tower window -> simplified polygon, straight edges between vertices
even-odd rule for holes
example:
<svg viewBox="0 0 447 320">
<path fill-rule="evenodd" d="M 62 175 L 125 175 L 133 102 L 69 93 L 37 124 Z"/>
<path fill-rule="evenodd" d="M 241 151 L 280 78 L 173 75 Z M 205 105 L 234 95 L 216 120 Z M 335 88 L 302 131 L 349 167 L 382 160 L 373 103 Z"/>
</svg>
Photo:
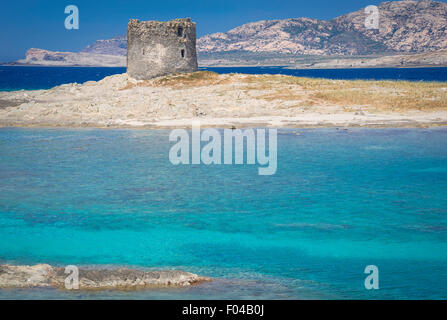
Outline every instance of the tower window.
<svg viewBox="0 0 447 320">
<path fill-rule="evenodd" d="M 181 51 L 181 57 L 184 58 L 185 56 L 185 51 L 183 48 Z"/>
<path fill-rule="evenodd" d="M 178 37 L 182 37 L 183 35 L 183 28 L 182 27 L 178 27 L 177 33 L 178 35 Z"/>
</svg>

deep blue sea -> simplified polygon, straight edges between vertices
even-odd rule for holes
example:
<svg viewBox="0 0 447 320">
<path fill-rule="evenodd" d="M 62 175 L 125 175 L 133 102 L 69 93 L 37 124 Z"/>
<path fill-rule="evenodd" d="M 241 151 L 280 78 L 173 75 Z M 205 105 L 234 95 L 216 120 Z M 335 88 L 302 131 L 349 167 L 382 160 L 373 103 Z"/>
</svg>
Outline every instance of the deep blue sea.
<svg viewBox="0 0 447 320">
<path fill-rule="evenodd" d="M 300 136 L 290 130 L 278 130 L 278 171 L 274 176 L 258 176 L 257 166 L 243 165 L 172 165 L 168 158 L 170 146 L 169 131 L 146 130 L 48 129 L 2 128 L 0 134 L 0 263 L 23 264 L 47 263 L 54 264 L 141 266 L 155 268 L 174 268 L 214 277 L 215 281 L 190 288 L 129 292 L 64 292 L 50 289 L 0 290 L 0 298 L 162 298 L 185 299 L 201 298 L 342 299 L 447 299 L 447 129 L 299 129 Z M 364 287 L 366 265 L 376 265 L 379 269 L 380 289 L 368 291 Z"/>
<path fill-rule="evenodd" d="M 0 66 L 0 91 L 30 90 L 47 89 L 60 85 L 68 83 L 83 83 L 87 81 L 97 81 L 102 79 L 107 76 L 124 73 L 126 72 L 126 68 L 116 68 L 94 67 L 90 68 L 76 67 L 41 67 L 37 66 L 33 67 L 23 66 Z"/>
<path fill-rule="evenodd" d="M 334 79 L 401 80 L 418 81 L 447 81 L 447 68 L 388 68 L 366 69 L 312 69 L 294 70 L 277 67 L 222 67 L 220 68 L 201 68 L 201 70 L 208 70 L 220 73 L 238 73 L 261 74 L 281 74 L 308 77 Z M 83 83 L 90 80 L 97 81 L 107 76 L 126 72 L 126 68 L 93 68 L 71 67 L 35 67 L 13 66 L 0 66 L 0 91 L 47 89 L 66 83 Z"/>
<path fill-rule="evenodd" d="M 303 77 L 320 78 L 343 80 L 397 80 L 420 81 L 447 81 L 447 68 L 387 68 L 367 68 L 345 69 L 290 69 L 275 67 L 218 67 L 214 68 L 202 68 L 205 70 L 213 71 L 219 73 L 229 73 L 266 74 L 279 74 Z"/>
</svg>

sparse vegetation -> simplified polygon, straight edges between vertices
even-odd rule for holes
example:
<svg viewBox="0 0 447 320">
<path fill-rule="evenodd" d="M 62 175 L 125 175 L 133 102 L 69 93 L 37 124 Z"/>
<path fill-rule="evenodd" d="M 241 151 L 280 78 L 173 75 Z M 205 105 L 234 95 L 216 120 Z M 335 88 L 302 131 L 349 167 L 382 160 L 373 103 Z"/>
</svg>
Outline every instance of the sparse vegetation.
<svg viewBox="0 0 447 320">
<path fill-rule="evenodd" d="M 226 81 L 217 73 L 209 71 L 200 71 L 192 73 L 182 73 L 174 74 L 167 76 L 156 78 L 151 80 L 141 81 L 137 83 L 132 83 L 130 82 L 124 87 L 120 90 L 125 90 L 130 89 L 134 87 L 169 87 L 177 89 L 182 88 L 196 87 L 213 85 L 226 83 Z"/>
<path fill-rule="evenodd" d="M 295 100 L 300 105 L 316 106 L 321 105 L 334 105 L 348 107 L 352 106 L 363 107 L 371 112 L 378 111 L 396 112 L 410 110 L 416 110 L 431 111 L 447 109 L 447 83 L 438 82 L 381 81 L 367 81 L 359 80 L 353 81 L 318 79 L 276 75 L 264 75 L 260 76 L 248 76 L 244 81 L 250 83 L 250 88 L 262 90 L 270 89 L 268 93 L 257 98 L 273 101 Z"/>
<path fill-rule="evenodd" d="M 173 89 L 177 89 L 228 84 L 238 84 L 239 88 L 246 94 L 253 93 L 253 97 L 273 102 L 296 101 L 296 106 L 326 106 L 330 105 L 342 107 L 346 110 L 353 110 L 359 107 L 370 112 L 397 112 L 414 110 L 429 111 L 443 110 L 447 109 L 447 84 L 440 82 L 377 81 L 369 81 L 357 80 L 353 81 L 306 78 L 280 75 L 260 75 L 230 74 L 220 75 L 214 72 L 206 71 L 200 71 L 195 73 L 183 74 L 177 74 L 146 81 L 141 81 L 135 84 L 130 83 L 121 90 L 130 89 L 135 86 L 146 87 L 169 87 Z"/>
<path fill-rule="evenodd" d="M 181 87 L 195 87 L 211 85 L 220 84 L 224 82 L 224 79 L 217 73 L 209 71 L 198 71 L 198 72 L 183 74 L 176 74 L 159 78 L 153 80 L 153 85 L 157 86 L 178 88 Z"/>
<path fill-rule="evenodd" d="M 48 90 L 27 91 L 26 96 L 21 91 L 0 93 L 0 103 L 6 107 L 0 109 L 0 125 L 97 126 L 189 126 L 192 118 L 201 119 L 208 125 L 215 126 L 233 125 L 235 121 L 245 125 L 268 126 L 410 126 L 447 125 L 447 83 L 376 81 L 340 81 L 276 75 L 219 74 L 211 72 L 199 72 L 188 74 L 178 74 L 139 82 L 125 74 L 111 76 L 97 82 L 90 82 L 80 85 L 64 85 Z M 72 98 L 75 89 L 76 99 Z"/>
</svg>

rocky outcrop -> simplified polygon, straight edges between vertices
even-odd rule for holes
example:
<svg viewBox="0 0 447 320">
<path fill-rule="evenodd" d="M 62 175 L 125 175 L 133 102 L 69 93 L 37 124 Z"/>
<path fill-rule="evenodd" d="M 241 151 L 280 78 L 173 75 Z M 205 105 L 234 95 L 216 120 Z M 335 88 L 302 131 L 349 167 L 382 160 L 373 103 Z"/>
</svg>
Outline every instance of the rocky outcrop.
<svg viewBox="0 0 447 320">
<path fill-rule="evenodd" d="M 360 55 L 383 54 L 411 52 L 415 53 L 428 52 L 447 48 L 447 3 L 426 0 L 422 1 L 403 1 L 385 2 L 379 5 L 379 30 L 366 30 L 365 25 L 366 14 L 363 8 L 355 12 L 344 15 L 328 21 L 305 18 L 264 21 L 249 23 L 224 33 L 217 33 L 205 36 L 198 40 L 198 50 L 202 52 L 224 52 L 237 51 L 260 52 L 272 52 L 311 55 Z"/>
<path fill-rule="evenodd" d="M 99 54 L 87 53 L 57 52 L 40 49 L 32 48 L 27 51 L 25 59 L 17 61 L 15 64 L 20 65 L 32 65 L 55 66 L 92 66 L 115 67 L 122 67 L 126 66 L 126 57 L 122 56 Z"/>
<path fill-rule="evenodd" d="M 79 268 L 79 289 L 83 290 L 94 289 L 134 289 L 164 287 L 170 286 L 179 287 L 188 286 L 210 280 L 209 278 L 201 277 L 191 273 L 179 271 L 145 271 L 125 268 L 113 269 Z M 65 268 L 53 267 L 46 264 L 40 264 L 33 266 L 22 266 L 0 265 L 0 288 L 15 288 L 48 287 L 65 288 L 65 279 L 69 276 L 65 272 Z"/>
</svg>

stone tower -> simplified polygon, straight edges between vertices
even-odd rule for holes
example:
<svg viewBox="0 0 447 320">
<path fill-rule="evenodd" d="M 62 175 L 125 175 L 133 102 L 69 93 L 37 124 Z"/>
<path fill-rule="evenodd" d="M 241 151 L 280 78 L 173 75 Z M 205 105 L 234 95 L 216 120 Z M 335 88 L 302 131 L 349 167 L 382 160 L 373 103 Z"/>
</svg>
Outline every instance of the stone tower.
<svg viewBox="0 0 447 320">
<path fill-rule="evenodd" d="M 193 72 L 198 70 L 196 47 L 196 24 L 188 18 L 186 19 L 177 19 L 166 22 L 130 20 L 128 25 L 127 36 L 128 45 L 127 54 L 127 73 L 133 78 L 140 80 L 145 80 L 178 72 Z"/>
</svg>

